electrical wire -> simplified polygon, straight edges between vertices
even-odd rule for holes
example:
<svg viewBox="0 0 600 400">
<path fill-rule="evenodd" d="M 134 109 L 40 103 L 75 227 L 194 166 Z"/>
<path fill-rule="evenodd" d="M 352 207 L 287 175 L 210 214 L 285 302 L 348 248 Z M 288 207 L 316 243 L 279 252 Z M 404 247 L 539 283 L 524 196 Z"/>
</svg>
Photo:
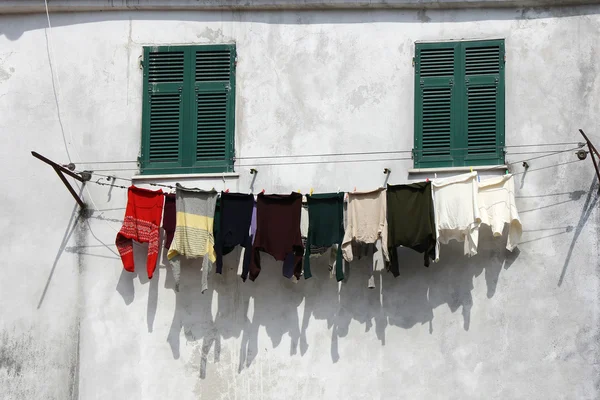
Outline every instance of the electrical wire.
<svg viewBox="0 0 600 400">
<path fill-rule="evenodd" d="M 64 145 L 68 160 L 71 164 L 72 160 L 69 149 L 69 144 L 70 144 L 78 159 L 82 159 L 79 154 L 73 143 L 74 142 L 71 130 L 70 130 L 68 124 L 66 129 L 70 136 L 71 143 L 68 143 L 65 134 L 65 126 L 64 128 L 62 113 L 60 105 L 60 98 L 61 88 L 57 62 L 55 57 L 53 43 L 52 27 L 49 12 L 48 1 L 44 0 L 46 14 L 48 25 L 48 36 L 47 34 L 48 43 L 49 63 L 53 87 L 56 103 L 58 118 Z"/>
</svg>

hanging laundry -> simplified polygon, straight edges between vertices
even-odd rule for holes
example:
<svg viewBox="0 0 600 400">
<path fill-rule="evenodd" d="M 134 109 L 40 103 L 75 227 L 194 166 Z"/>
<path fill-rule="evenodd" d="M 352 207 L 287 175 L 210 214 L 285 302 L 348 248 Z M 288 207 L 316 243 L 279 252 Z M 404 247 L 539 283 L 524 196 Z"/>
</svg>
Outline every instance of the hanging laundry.
<svg viewBox="0 0 600 400">
<path fill-rule="evenodd" d="M 252 217 L 251 221 L 250 234 L 252 242 L 253 245 L 255 240 L 256 235 L 257 225 L 257 205 L 256 201 L 254 201 L 253 206 Z"/>
<path fill-rule="evenodd" d="M 206 191 L 193 188 L 186 188 L 176 183 L 176 194 L 177 224 L 174 239 L 168 251 L 168 258 L 171 263 L 177 291 L 179 287 L 180 275 L 180 255 L 189 258 L 196 258 L 203 257 L 202 274 L 202 293 L 207 289 L 208 276 L 216 259 L 214 248 L 213 226 L 217 197 L 216 190 Z"/>
<path fill-rule="evenodd" d="M 251 257 L 252 240 L 250 233 L 254 203 L 254 196 L 250 194 L 234 193 L 228 193 L 222 192 L 220 200 L 220 219 L 218 227 L 218 233 L 215 237 L 215 248 L 217 264 L 217 273 L 222 273 L 223 261 L 223 255 L 231 251 L 236 245 L 240 245 L 244 247 L 244 256 L 242 278 L 245 282 L 248 274 Z"/>
<path fill-rule="evenodd" d="M 387 240 L 388 231 L 386 215 L 387 214 L 386 203 L 386 191 L 383 187 L 374 191 L 362 192 L 354 192 L 348 193 L 347 227 L 341 248 L 345 260 L 351 262 L 354 258 L 353 245 L 360 244 L 373 244 L 380 240 L 383 254 L 385 262 L 389 262 L 389 258 Z M 368 284 L 369 288 L 374 286 L 374 281 L 372 272 Z"/>
<path fill-rule="evenodd" d="M 173 239 L 176 226 L 176 198 L 175 194 L 165 194 L 164 205 L 163 218 L 162 225 L 165 232 L 165 240 L 164 247 L 168 250 L 171 244 Z"/>
<path fill-rule="evenodd" d="M 447 244 L 451 239 L 464 243 L 464 254 L 471 256 L 477 254 L 477 248 L 479 231 L 478 227 L 480 222 L 477 197 L 477 171 L 448 178 L 433 180 L 432 185 L 435 215 L 436 233 L 437 237 L 435 253 L 437 262 L 440 256 L 440 243 Z"/>
<path fill-rule="evenodd" d="M 306 244 L 309 226 L 309 220 L 308 205 L 303 202 L 301 213 L 301 231 L 302 243 L 305 249 L 306 248 Z M 320 256 L 326 252 L 330 247 L 311 245 L 310 257 L 316 258 Z"/>
<path fill-rule="evenodd" d="M 436 241 L 434 209 L 430 182 L 421 182 L 405 185 L 387 185 L 388 244 L 391 261 L 391 271 L 396 278 L 399 274 L 399 265 L 396 247 L 403 246 L 424 254 L 424 266 L 429 266 L 431 258 L 435 259 L 435 249 Z"/>
<path fill-rule="evenodd" d="M 479 213 L 481 220 L 481 224 L 485 224 L 491 227 L 494 237 L 502 236 L 505 224 L 509 224 L 507 244 L 506 248 L 511 251 L 517 246 L 521 238 L 522 232 L 522 226 L 515 203 L 514 184 L 514 180 L 513 175 L 504 175 L 484 180 L 478 183 L 478 201 Z"/>
<path fill-rule="evenodd" d="M 164 198 L 162 190 L 153 191 L 136 187 L 132 185 L 128 189 L 128 196 L 126 210 L 123 224 L 121 229 L 117 234 L 115 243 L 120 254 L 125 270 L 130 272 L 134 272 L 133 240 L 142 243 L 148 243 L 148 252 L 146 265 L 147 269 L 148 278 L 151 279 L 156 267 L 159 251 L 159 228 L 161 220 Z"/>
<path fill-rule="evenodd" d="M 251 244 L 254 244 L 254 240 L 256 233 L 256 201 L 253 202 L 252 216 L 249 235 L 251 240 Z M 242 248 L 238 265 L 237 275 L 241 277 L 244 273 L 244 265 L 243 261 L 246 254 L 246 249 Z"/>
<path fill-rule="evenodd" d="M 216 245 L 217 237 L 219 236 L 221 216 L 221 199 L 222 198 L 218 197 L 216 202 L 215 213 L 213 228 L 213 235 L 215 239 L 215 254 L 216 252 Z M 235 246 L 229 247 L 223 247 L 222 255 L 226 255 L 230 253 L 234 250 Z M 217 272 L 221 274 L 221 272 L 217 266 Z"/>
<path fill-rule="evenodd" d="M 267 195 L 260 193 L 257 197 L 257 229 L 252 251 L 253 255 L 249 272 L 250 280 L 254 281 L 260 273 L 261 269 L 260 262 L 260 251 L 269 253 L 277 260 L 284 261 L 282 270 L 285 277 L 299 279 L 301 275 L 303 249 L 300 230 L 300 225 L 302 202 L 302 194 L 293 192 L 289 195 Z"/>
<path fill-rule="evenodd" d="M 304 275 L 306 279 L 312 277 L 310 266 L 310 257 L 314 250 L 322 253 L 335 244 L 341 245 L 344 235 L 344 217 L 343 213 L 344 197 L 344 193 L 333 193 L 329 194 L 315 194 L 307 197 L 308 219 L 308 228 L 304 259 Z M 336 279 L 338 282 L 344 280 L 342 257 L 342 253 L 337 251 L 336 274 Z"/>
</svg>

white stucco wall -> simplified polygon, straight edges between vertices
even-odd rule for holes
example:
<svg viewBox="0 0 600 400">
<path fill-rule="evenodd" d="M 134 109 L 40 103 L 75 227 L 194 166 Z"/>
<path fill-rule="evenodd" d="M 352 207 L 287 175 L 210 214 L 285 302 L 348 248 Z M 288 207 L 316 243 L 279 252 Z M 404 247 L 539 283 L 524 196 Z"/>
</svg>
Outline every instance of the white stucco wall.
<svg viewBox="0 0 600 400">
<path fill-rule="evenodd" d="M 294 284 L 281 278 L 280 264 L 267 257 L 258 281 L 243 283 L 235 275 L 239 250 L 227 257 L 224 276 L 212 276 L 209 290 L 201 295 L 199 263 L 183 268 L 181 292 L 176 293 L 165 254 L 152 282 L 145 277 L 143 245 L 137 250 L 139 275 L 124 272 L 113 243 L 127 203 L 125 190 L 89 184 L 82 194 L 92 211 L 79 219 L 74 202 L 51 169 L 29 155 L 30 149 L 67 164 L 63 133 L 70 156 L 80 169 L 129 169 L 136 164 L 80 164 L 89 161 L 135 160 L 140 148 L 142 75 L 137 63 L 143 45 L 233 42 L 237 43 L 236 144 L 239 177 L 186 180 L 187 185 L 248 192 L 253 179 L 248 169 L 269 160 L 247 160 L 243 157 L 411 149 L 413 140 L 413 56 L 415 40 L 506 38 L 506 145 L 581 141 L 577 129 L 582 127 L 599 146 L 600 84 L 598 61 L 600 53 L 600 7 L 545 10 L 364 11 L 134 12 L 53 14 L 50 37 L 45 15 L 0 16 L 0 129 L 4 141 L 0 161 L 5 190 L 0 248 L 6 256 L 0 275 L 0 398 L 89 399 L 452 398 L 596 399 L 600 394 L 600 339 L 597 183 L 590 160 L 533 171 L 576 159 L 572 152 L 530 161 L 530 173 L 516 176 L 517 200 L 525 230 L 519 252 L 507 253 L 503 239 L 492 240 L 489 233 L 482 234 L 478 256 L 463 258 L 460 245 L 443 247 L 442 262 L 425 270 L 420 254 L 406 252 L 400 278 L 380 273 L 376 290 L 366 289 L 366 261 L 353 263 L 348 281 L 340 286 L 328 276 L 324 258 L 313 262 L 314 278 Z M 368 189 L 384 184 L 383 167 L 391 167 L 390 184 L 426 177 L 409 175 L 410 159 L 351 163 L 260 166 L 253 188 L 273 192 Z M 543 148 L 508 148 L 507 162 L 539 156 L 515 152 L 547 150 Z M 107 172 L 130 178 L 134 170 Z M 397 156 L 363 156 L 370 160 Z M 58 78 L 53 83 L 49 60 Z"/>
</svg>

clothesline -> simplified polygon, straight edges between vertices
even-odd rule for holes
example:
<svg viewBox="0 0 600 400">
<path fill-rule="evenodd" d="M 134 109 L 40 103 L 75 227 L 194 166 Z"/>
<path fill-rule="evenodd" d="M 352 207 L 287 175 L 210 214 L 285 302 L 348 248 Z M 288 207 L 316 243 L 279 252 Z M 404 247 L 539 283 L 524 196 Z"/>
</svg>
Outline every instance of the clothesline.
<svg viewBox="0 0 600 400">
<path fill-rule="evenodd" d="M 237 164 L 236 167 L 253 167 L 251 168 L 266 166 L 304 165 L 317 164 L 357 163 L 364 162 L 398 161 L 407 161 L 413 159 L 409 157 L 402 157 L 400 158 L 361 159 L 357 160 L 329 160 L 307 161 L 299 161 L 285 162 L 250 164 Z M 544 157 L 580 149 L 585 144 L 579 143 L 577 147 L 567 149 L 558 151 L 550 152 L 541 156 L 521 160 L 509 163 L 506 164 L 511 165 Z M 112 168 L 107 169 L 97 169 L 96 172 L 127 171 L 137 171 L 138 168 Z M 189 171 L 192 167 L 171 167 L 170 170 L 176 170 Z M 161 171 L 163 168 L 144 168 L 145 172 L 154 171 Z M 224 164 L 211 164 L 210 167 L 226 167 L 230 164 L 222 163 Z M 484 171 L 487 169 L 478 168 L 479 171 Z M 496 169 L 494 166 L 489 169 Z"/>
<path fill-rule="evenodd" d="M 517 148 L 555 146 L 570 145 L 577 145 L 581 148 L 585 143 L 577 142 L 558 142 L 556 143 L 531 144 L 496 146 L 483 146 L 455 148 L 434 148 L 422 149 L 400 150 L 379 151 L 359 152 L 333 153 L 310 154 L 290 155 L 254 156 L 240 156 L 232 157 L 231 160 L 281 159 L 286 158 L 300 158 L 323 157 L 353 156 L 364 155 L 391 154 L 410 154 L 426 152 L 439 151 L 472 150 L 494 150 L 500 148 Z M 110 164 L 116 164 L 137 163 L 139 160 L 116 160 L 112 161 L 80 161 L 79 164 L 91 165 Z M 539 154 L 552 152 L 556 150 L 547 150 L 547 151 L 511 152 L 507 152 L 507 154 Z"/>
<path fill-rule="evenodd" d="M 554 155 L 560 154 L 565 152 L 579 149 L 580 147 L 564 150 L 541 156 L 539 156 L 508 163 L 505 165 L 512 165 L 534 160 Z M 567 162 L 544 167 L 533 169 L 527 169 L 521 172 L 513 173 L 513 175 L 520 175 L 529 172 L 531 172 L 568 164 L 574 163 L 581 160 L 574 160 Z M 101 177 L 129 182 L 133 182 L 132 178 L 126 178 L 104 174 L 100 174 L 94 171 L 90 173 L 96 176 Z M 127 189 L 127 186 L 117 185 L 113 183 L 106 183 L 95 181 L 89 181 L 92 183 L 104 186 L 108 186 L 120 188 Z M 175 189 L 175 185 L 170 185 L 154 183 L 148 183 L 152 186 L 162 187 L 170 189 Z M 494 168 L 486 168 L 482 169 L 475 167 L 474 170 L 481 171 L 483 172 Z"/>
</svg>

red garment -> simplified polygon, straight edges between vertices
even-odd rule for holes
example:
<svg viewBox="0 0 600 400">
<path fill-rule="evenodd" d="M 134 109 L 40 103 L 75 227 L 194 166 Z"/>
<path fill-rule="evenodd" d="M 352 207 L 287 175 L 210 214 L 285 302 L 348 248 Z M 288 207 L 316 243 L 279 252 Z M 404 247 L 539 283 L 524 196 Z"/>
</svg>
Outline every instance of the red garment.
<svg viewBox="0 0 600 400">
<path fill-rule="evenodd" d="M 147 268 L 148 278 L 152 278 L 157 262 L 159 250 L 159 228 L 161 220 L 164 199 L 162 190 L 153 191 L 136 187 L 132 185 L 128 189 L 128 199 L 123 226 L 117 235 L 115 242 L 122 259 L 124 269 L 130 272 L 134 272 L 133 240 L 142 243 L 149 242 L 147 260 Z"/>
</svg>

